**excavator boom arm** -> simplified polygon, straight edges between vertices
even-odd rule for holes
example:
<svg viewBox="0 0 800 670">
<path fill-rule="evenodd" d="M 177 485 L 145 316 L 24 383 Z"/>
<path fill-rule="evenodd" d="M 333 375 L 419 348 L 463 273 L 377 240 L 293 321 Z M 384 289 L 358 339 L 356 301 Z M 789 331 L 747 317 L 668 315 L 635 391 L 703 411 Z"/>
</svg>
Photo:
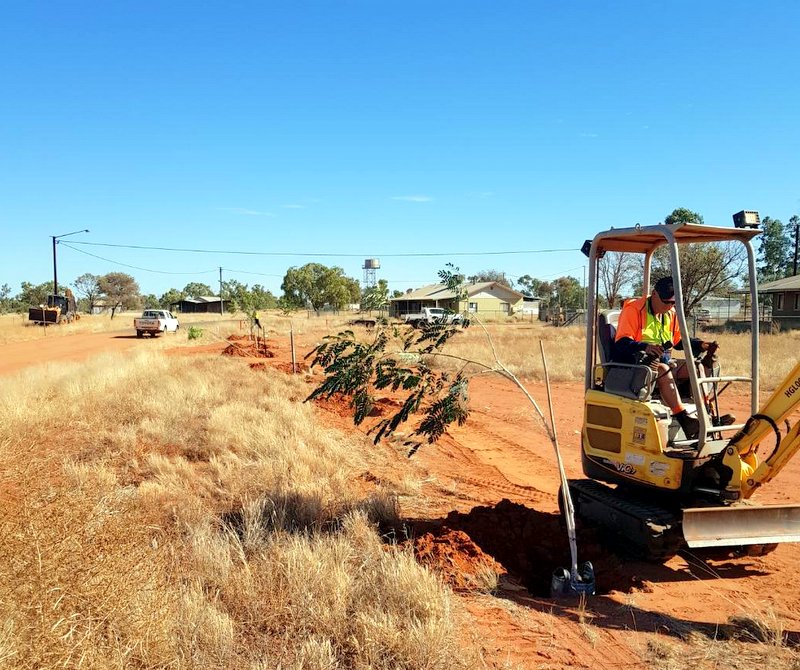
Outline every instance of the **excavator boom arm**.
<svg viewBox="0 0 800 670">
<path fill-rule="evenodd" d="M 729 489 L 739 488 L 742 498 L 749 498 L 757 488 L 773 479 L 800 449 L 800 421 L 796 422 L 785 435 L 781 436 L 781 426 L 800 405 L 800 362 L 798 362 L 756 415 L 750 418 L 744 428 L 731 439 L 724 461 L 734 471 L 734 476 L 729 485 Z M 771 435 L 776 435 L 776 446 L 766 458 L 756 456 L 756 449 L 765 439 L 769 439 Z"/>
</svg>

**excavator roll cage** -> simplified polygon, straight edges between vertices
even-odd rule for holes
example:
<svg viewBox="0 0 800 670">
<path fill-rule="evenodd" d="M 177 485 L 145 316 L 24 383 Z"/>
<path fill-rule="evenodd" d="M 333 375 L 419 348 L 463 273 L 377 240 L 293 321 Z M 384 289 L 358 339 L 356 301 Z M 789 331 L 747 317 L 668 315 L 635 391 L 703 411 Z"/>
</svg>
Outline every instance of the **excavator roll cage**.
<svg viewBox="0 0 800 670">
<path fill-rule="evenodd" d="M 751 228 L 729 228 L 683 223 L 669 225 L 663 224 L 611 230 L 599 233 L 586 249 L 589 260 L 586 335 L 585 389 L 594 388 L 594 369 L 599 364 L 611 373 L 611 388 L 644 389 L 652 380 L 642 379 L 640 384 L 633 380 L 628 383 L 624 380 L 634 375 L 647 376 L 640 370 L 645 366 L 625 366 L 605 360 L 598 361 L 598 339 L 601 335 L 598 320 L 598 264 L 606 252 L 640 253 L 644 255 L 642 290 L 645 297 L 649 293 L 652 255 L 657 249 L 664 246 L 668 249 L 676 301 L 675 309 L 681 333 L 688 339 L 689 328 L 684 306 L 678 248 L 681 244 L 700 243 L 738 242 L 743 245 L 747 252 L 749 293 L 751 309 L 751 360 L 749 376 L 721 376 L 700 378 L 693 365 L 687 366 L 691 393 L 694 398 L 701 398 L 709 386 L 721 383 L 748 383 L 750 387 L 751 414 L 756 414 L 759 404 L 759 370 L 758 355 L 759 347 L 758 298 L 756 280 L 755 254 L 751 241 L 761 231 Z M 744 428 L 744 424 L 713 426 L 709 415 L 703 403 L 697 403 L 697 416 L 700 426 L 696 449 L 701 453 L 714 434 L 737 432 Z M 640 368 L 626 373 L 621 370 L 627 368 Z"/>
</svg>

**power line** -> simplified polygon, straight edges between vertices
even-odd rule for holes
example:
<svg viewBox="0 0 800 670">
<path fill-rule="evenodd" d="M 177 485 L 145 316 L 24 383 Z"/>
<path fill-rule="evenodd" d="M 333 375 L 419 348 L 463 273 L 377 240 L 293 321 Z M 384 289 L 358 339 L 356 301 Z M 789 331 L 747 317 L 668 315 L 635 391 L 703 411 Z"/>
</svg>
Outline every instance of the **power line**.
<svg viewBox="0 0 800 670">
<path fill-rule="evenodd" d="M 284 257 L 288 256 L 311 257 L 349 257 L 360 258 L 376 256 L 383 257 L 439 257 L 515 255 L 568 252 L 580 251 L 576 248 L 525 250 L 487 251 L 475 252 L 444 252 L 410 253 L 339 253 L 280 252 L 270 252 L 181 248 L 90 242 L 74 241 L 70 244 L 146 250 L 152 250 L 174 252 L 263 256 Z"/>
<path fill-rule="evenodd" d="M 241 274 L 263 276 L 268 277 L 279 278 L 283 278 L 286 274 L 272 274 L 264 273 L 249 271 L 238 270 L 226 268 L 221 268 L 226 272 L 236 274 Z"/>
<path fill-rule="evenodd" d="M 127 264 L 114 260 L 102 257 L 74 247 L 67 243 L 60 241 L 59 244 L 69 248 L 79 253 L 99 259 L 120 266 L 143 271 L 160 274 L 171 275 L 189 275 L 206 274 L 216 272 L 216 270 L 212 270 L 188 272 L 173 272 L 151 269 Z"/>
</svg>

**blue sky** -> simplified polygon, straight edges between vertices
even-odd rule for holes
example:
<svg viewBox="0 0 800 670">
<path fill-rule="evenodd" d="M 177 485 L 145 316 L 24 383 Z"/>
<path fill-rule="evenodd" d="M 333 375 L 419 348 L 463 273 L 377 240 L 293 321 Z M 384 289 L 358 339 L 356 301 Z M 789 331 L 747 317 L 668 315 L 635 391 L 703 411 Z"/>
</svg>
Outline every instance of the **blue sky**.
<svg viewBox="0 0 800 670">
<path fill-rule="evenodd" d="M 176 253 L 97 246 L 59 245 L 59 283 L 70 282 L 82 272 L 130 271 L 147 294 L 201 280 L 214 286 L 222 265 L 225 277 L 264 285 L 277 293 L 286 268 L 314 261 L 341 267 L 359 279 L 364 258 L 380 258 L 379 276 L 400 290 L 434 281 L 437 269 L 450 260 L 468 273 L 491 269 L 549 279 L 568 273 L 581 279 L 585 259 L 578 251 L 475 256 L 458 253 L 575 249 L 601 229 L 656 222 L 680 205 L 700 212 L 710 224 L 729 225 L 732 212 L 751 208 L 784 221 L 800 211 L 800 54 L 797 49 L 799 2 L 387 2 L 84 2 L 5 2 L 0 12 L 0 228 L 3 233 L 0 284 L 52 279 L 51 236 L 89 227 L 90 232 L 63 241 L 292 254 L 284 256 Z M 442 252 L 440 257 L 391 256 Z"/>
</svg>

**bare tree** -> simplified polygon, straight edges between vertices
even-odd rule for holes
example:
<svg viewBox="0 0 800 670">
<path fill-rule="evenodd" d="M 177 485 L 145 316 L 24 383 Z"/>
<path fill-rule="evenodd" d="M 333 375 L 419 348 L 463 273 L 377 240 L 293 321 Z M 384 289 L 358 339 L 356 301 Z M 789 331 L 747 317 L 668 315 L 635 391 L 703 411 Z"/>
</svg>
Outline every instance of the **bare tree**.
<svg viewBox="0 0 800 670">
<path fill-rule="evenodd" d="M 741 244 L 734 242 L 724 243 L 703 243 L 684 245 L 679 248 L 684 308 L 687 314 L 691 314 L 703 299 L 717 292 L 727 292 L 735 288 L 736 281 L 744 274 L 746 262 L 746 250 Z M 652 278 L 653 282 L 664 276 L 672 275 L 667 249 L 663 246 L 653 254 Z"/>
<path fill-rule="evenodd" d="M 727 292 L 734 289 L 737 280 L 744 274 L 747 256 L 744 246 L 736 242 L 723 243 L 697 243 L 679 246 L 679 255 L 684 308 L 687 314 L 692 314 L 704 298 L 716 292 Z M 653 254 L 651 280 L 655 283 L 659 278 L 672 275 L 667 247 L 661 247 Z M 703 224 L 703 216 L 685 208 L 678 208 L 665 218 L 665 224 L 686 223 Z"/>
<path fill-rule="evenodd" d="M 99 284 L 100 277 L 89 273 L 84 273 L 75 279 L 73 285 L 80 296 L 87 301 L 87 312 L 92 312 L 98 299 L 102 293 Z"/>
<path fill-rule="evenodd" d="M 638 271 L 638 265 L 635 258 L 631 254 L 619 252 L 607 252 L 598 264 L 598 276 L 602 294 L 605 298 L 609 308 L 613 309 L 617 300 L 621 298 L 623 289 L 634 282 Z"/>
</svg>

